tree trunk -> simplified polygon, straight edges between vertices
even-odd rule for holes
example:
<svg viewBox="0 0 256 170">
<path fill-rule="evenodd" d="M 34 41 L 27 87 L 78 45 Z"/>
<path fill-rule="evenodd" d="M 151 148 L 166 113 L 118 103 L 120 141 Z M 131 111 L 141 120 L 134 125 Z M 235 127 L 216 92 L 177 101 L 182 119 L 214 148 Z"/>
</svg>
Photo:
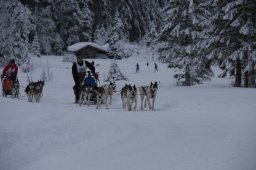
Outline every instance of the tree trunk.
<svg viewBox="0 0 256 170">
<path fill-rule="evenodd" d="M 186 65 L 185 72 L 185 86 L 190 86 L 191 84 L 191 79 L 190 72 L 189 65 Z"/>
<path fill-rule="evenodd" d="M 249 87 L 253 87 L 254 89 L 256 86 L 256 81 L 255 83 L 256 75 L 256 70 L 253 68 L 255 68 L 255 64 L 253 62 L 252 64 L 252 71 L 250 71 L 249 78 Z"/>
<path fill-rule="evenodd" d="M 241 60 L 240 59 L 236 59 L 236 69 L 235 78 L 235 82 L 234 87 L 241 87 L 241 74 L 242 76 L 241 71 Z"/>
<path fill-rule="evenodd" d="M 249 86 L 249 75 L 248 71 L 245 71 L 244 76 L 244 87 L 248 88 Z"/>
</svg>

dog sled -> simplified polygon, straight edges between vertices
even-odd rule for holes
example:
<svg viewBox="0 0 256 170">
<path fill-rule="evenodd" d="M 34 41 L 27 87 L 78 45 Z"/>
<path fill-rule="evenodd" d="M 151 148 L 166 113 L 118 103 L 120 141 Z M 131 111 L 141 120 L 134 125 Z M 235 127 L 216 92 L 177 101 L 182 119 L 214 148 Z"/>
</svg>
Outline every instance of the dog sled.
<svg viewBox="0 0 256 170">
<path fill-rule="evenodd" d="M 99 106 L 100 108 L 100 104 L 105 104 L 106 106 L 106 108 L 108 108 L 108 104 L 111 105 L 113 92 L 115 91 L 116 87 L 116 86 L 115 82 L 111 82 L 108 84 L 107 84 L 100 86 L 100 84 L 98 80 L 93 76 L 90 77 L 94 79 L 94 83 L 90 84 L 91 83 L 85 83 L 85 80 L 84 83 L 80 85 L 80 95 L 78 103 L 81 107 L 81 104 L 87 104 L 88 106 L 92 104 L 95 105 L 96 103 L 98 109 Z"/>
<path fill-rule="evenodd" d="M 1 75 L 2 85 L 2 96 L 4 97 L 8 97 L 6 96 L 10 95 L 14 98 L 19 98 L 19 83 L 18 79 L 12 80 L 14 79 L 10 76 L 5 74 L 3 75 Z"/>
<path fill-rule="evenodd" d="M 90 104 L 96 104 L 97 99 L 96 98 L 95 88 L 98 86 L 98 80 L 93 76 L 91 76 L 91 77 L 95 83 L 96 84 L 92 83 L 85 83 L 85 80 L 87 77 L 84 78 L 80 85 L 79 93 L 80 93 L 79 101 L 81 101 L 79 102 L 81 105 L 81 102 L 86 100 L 86 101 L 89 100 Z M 75 92 L 75 89 L 74 90 Z"/>
</svg>

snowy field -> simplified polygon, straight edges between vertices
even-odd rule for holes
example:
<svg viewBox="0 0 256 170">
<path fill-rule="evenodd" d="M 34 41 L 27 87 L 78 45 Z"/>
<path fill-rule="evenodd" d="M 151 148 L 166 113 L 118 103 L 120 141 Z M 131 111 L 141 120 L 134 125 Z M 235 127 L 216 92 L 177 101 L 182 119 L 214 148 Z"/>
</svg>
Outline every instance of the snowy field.
<svg viewBox="0 0 256 170">
<path fill-rule="evenodd" d="M 21 100 L 0 97 L 0 170 L 256 170 L 256 88 L 236 88 L 230 87 L 231 79 L 223 79 L 213 78 L 213 81 L 204 84 L 191 87 L 177 87 L 173 78 L 174 71 L 159 63 L 159 72 L 154 72 L 153 63 L 151 57 L 131 58 L 117 61 L 122 73 L 129 78 L 128 82 L 120 81 L 116 82 L 119 91 L 125 83 L 135 84 L 136 86 L 147 85 L 152 81 L 160 82 L 156 102 L 155 111 L 146 110 L 140 111 L 140 99 L 136 111 L 128 111 L 122 108 L 119 92 L 114 94 L 112 104 L 108 110 L 103 107 L 97 110 L 95 104 L 88 107 L 74 104 L 73 85 L 71 70 L 72 63 L 62 63 L 62 57 L 54 56 L 48 56 L 50 70 L 53 74 L 53 81 L 45 84 L 44 93 L 41 103 L 28 103 L 26 96 L 22 96 Z M 42 59 L 32 59 L 36 68 L 29 76 L 35 81 L 40 79 L 42 71 L 46 69 L 47 57 L 43 55 Z M 100 74 L 101 85 L 105 84 L 104 80 L 109 70 L 111 60 L 95 59 L 96 69 Z M 28 84 L 26 74 L 20 71 L 18 77 L 22 87 L 20 92 L 24 95 L 24 87 Z M 135 73 L 135 65 L 138 61 L 141 67 L 140 73 Z M 145 66 L 148 60 L 149 66 Z"/>
</svg>

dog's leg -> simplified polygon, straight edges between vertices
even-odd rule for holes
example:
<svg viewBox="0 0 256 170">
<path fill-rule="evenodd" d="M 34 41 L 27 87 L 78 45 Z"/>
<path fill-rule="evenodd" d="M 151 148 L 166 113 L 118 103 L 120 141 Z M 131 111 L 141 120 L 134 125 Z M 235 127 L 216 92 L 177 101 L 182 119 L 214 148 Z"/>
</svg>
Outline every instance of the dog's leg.
<svg viewBox="0 0 256 170">
<path fill-rule="evenodd" d="M 40 100 L 40 93 L 39 92 L 37 97 L 39 98 L 37 100 L 39 104 Z"/>
<path fill-rule="evenodd" d="M 155 110 L 154 106 L 155 104 L 155 97 L 153 97 L 152 100 L 152 110 Z"/>
<path fill-rule="evenodd" d="M 106 105 L 106 109 L 110 109 L 108 107 L 108 101 L 107 103 L 108 95 L 104 95 L 103 98 L 103 100 L 106 100 L 104 101 Z"/>
<path fill-rule="evenodd" d="M 40 92 L 39 95 L 39 100 L 41 101 L 43 94 L 42 96 L 42 92 Z"/>
<path fill-rule="evenodd" d="M 32 102 L 31 97 L 30 93 L 29 95 L 28 93 L 28 102 Z"/>
<path fill-rule="evenodd" d="M 18 90 L 16 96 L 19 100 L 20 99 L 19 96 L 19 92 Z"/>
<path fill-rule="evenodd" d="M 127 102 L 126 100 L 127 104 L 127 107 L 128 111 L 131 111 L 131 104 L 130 97 L 127 97 Z"/>
<path fill-rule="evenodd" d="M 110 94 L 109 95 L 110 100 L 109 105 L 111 105 L 112 101 L 112 93 Z"/>
<path fill-rule="evenodd" d="M 30 92 L 27 93 L 28 101 L 28 102 L 32 102 L 32 96 Z"/>
<path fill-rule="evenodd" d="M 40 97 L 39 99 L 39 94 L 37 94 L 37 103 L 39 103 Z"/>
<path fill-rule="evenodd" d="M 34 96 L 35 98 L 34 94 L 31 93 L 31 100 L 30 98 L 31 102 L 33 102 Z"/>
<path fill-rule="evenodd" d="M 147 94 L 146 99 L 150 110 L 152 107 L 150 103 L 150 95 L 149 97 Z"/>
<path fill-rule="evenodd" d="M 39 97 L 37 93 L 36 98 L 36 102 L 39 103 Z"/>
<path fill-rule="evenodd" d="M 145 97 L 144 108 L 148 107 L 147 106 L 147 101 L 149 103 L 149 99 L 147 95 Z M 149 105 L 149 106 L 150 106 L 151 105 Z"/>
<path fill-rule="evenodd" d="M 99 107 L 99 104 L 101 101 L 98 95 L 96 97 L 97 102 L 96 109 L 100 108 Z"/>
<path fill-rule="evenodd" d="M 15 89 L 12 89 L 12 99 L 16 98 L 15 97 Z"/>
<path fill-rule="evenodd" d="M 35 98 L 35 102 L 38 102 L 38 94 L 35 94 L 34 97 Z"/>
<path fill-rule="evenodd" d="M 83 100 L 83 105 L 86 105 L 87 104 L 87 100 L 88 94 L 84 93 Z"/>
<path fill-rule="evenodd" d="M 28 96 L 28 100 L 29 102 L 33 102 L 32 98 L 32 94 L 29 92 Z"/>
<path fill-rule="evenodd" d="M 27 93 L 28 103 L 29 101 L 29 94 Z"/>
<path fill-rule="evenodd" d="M 89 107 L 90 106 L 90 102 L 91 94 L 88 94 L 87 99 L 87 106 Z"/>
<path fill-rule="evenodd" d="M 137 96 L 135 96 L 134 99 L 134 110 L 136 110 L 137 106 Z M 137 94 L 136 93 L 136 95 L 137 95 Z"/>
<path fill-rule="evenodd" d="M 100 96 L 99 101 L 99 107 L 101 107 L 101 104 L 104 102 L 102 96 Z"/>
<path fill-rule="evenodd" d="M 123 96 L 121 96 L 122 101 L 123 109 L 126 109 L 125 97 Z"/>
<path fill-rule="evenodd" d="M 129 111 L 129 99 L 127 95 L 126 103 L 128 111 Z"/>
<path fill-rule="evenodd" d="M 141 93 L 140 98 L 141 96 L 141 110 L 143 110 L 143 106 L 144 94 L 143 96 L 142 92 L 139 93 Z"/>
<path fill-rule="evenodd" d="M 82 104 L 84 99 L 84 95 L 82 91 L 79 98 L 79 106 L 81 106 L 81 104 Z"/>
</svg>

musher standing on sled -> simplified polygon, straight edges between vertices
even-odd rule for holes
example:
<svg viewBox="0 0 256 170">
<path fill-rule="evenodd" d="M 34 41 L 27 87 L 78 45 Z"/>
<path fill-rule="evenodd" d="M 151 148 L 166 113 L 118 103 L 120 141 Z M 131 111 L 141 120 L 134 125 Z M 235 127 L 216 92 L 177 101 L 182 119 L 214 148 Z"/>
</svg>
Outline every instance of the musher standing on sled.
<svg viewBox="0 0 256 170">
<path fill-rule="evenodd" d="M 77 62 L 74 62 L 73 66 L 72 67 L 72 73 L 75 84 L 73 87 L 75 95 L 75 103 L 78 103 L 79 99 L 80 91 L 80 86 L 84 80 L 86 74 L 87 68 L 89 68 L 96 79 L 98 79 L 98 75 L 95 72 L 95 67 L 89 62 L 85 60 L 82 59 L 84 58 L 80 55 L 78 55 L 77 58 Z"/>
</svg>

